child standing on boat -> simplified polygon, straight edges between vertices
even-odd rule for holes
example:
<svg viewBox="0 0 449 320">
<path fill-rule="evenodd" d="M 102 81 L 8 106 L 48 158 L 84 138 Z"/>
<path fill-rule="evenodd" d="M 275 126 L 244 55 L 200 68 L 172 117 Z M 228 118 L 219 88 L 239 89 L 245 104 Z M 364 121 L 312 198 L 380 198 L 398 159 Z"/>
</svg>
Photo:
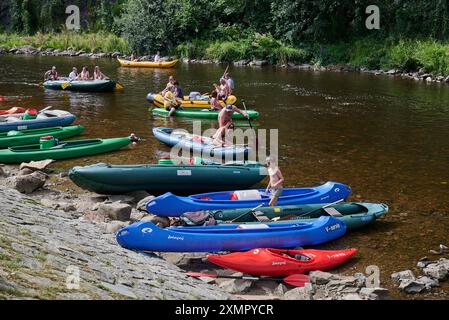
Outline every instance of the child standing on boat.
<svg viewBox="0 0 449 320">
<path fill-rule="evenodd" d="M 271 199 L 269 205 L 271 207 L 276 206 L 279 198 L 282 195 L 284 178 L 276 162 L 273 157 L 268 157 L 266 161 L 266 165 L 268 169 L 268 173 L 270 180 L 266 190 L 267 195 L 269 190 L 270 192 Z"/>
</svg>

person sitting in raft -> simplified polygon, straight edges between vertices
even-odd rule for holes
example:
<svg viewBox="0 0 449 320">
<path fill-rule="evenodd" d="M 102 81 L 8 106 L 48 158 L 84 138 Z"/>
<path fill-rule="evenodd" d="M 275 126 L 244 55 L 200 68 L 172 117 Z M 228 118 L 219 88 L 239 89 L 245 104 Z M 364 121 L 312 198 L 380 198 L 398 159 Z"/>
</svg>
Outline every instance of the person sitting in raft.
<svg viewBox="0 0 449 320">
<path fill-rule="evenodd" d="M 183 91 L 179 84 L 180 83 L 176 80 L 173 84 L 172 93 L 173 91 L 174 99 L 179 103 L 181 103 L 183 101 L 184 97 Z"/>
<path fill-rule="evenodd" d="M 218 98 L 218 94 L 215 90 L 214 92 L 212 92 L 210 100 L 211 108 L 211 110 L 220 111 L 223 109 L 222 105 L 220 104 L 220 100 Z"/>
<path fill-rule="evenodd" d="M 171 91 L 167 91 L 165 95 L 164 96 L 164 108 L 168 111 L 169 111 L 168 117 L 171 117 L 177 109 L 179 109 L 180 106 L 176 100 L 173 93 Z"/>
<path fill-rule="evenodd" d="M 55 81 L 59 79 L 58 73 L 55 66 L 54 66 L 44 74 L 44 80 L 47 81 Z"/>
<path fill-rule="evenodd" d="M 160 53 L 160 51 L 157 51 L 157 52 L 154 58 L 154 62 L 160 62 L 162 61 Z"/>
<path fill-rule="evenodd" d="M 218 94 L 218 98 L 221 100 L 226 100 L 230 94 L 230 89 L 228 84 L 225 79 L 221 79 L 220 81 L 220 85 L 213 85 L 215 86 L 215 90 Z"/>
<path fill-rule="evenodd" d="M 85 81 L 90 80 L 90 75 L 86 65 L 82 69 L 81 73 L 78 76 L 78 80 L 80 80 Z"/>
<path fill-rule="evenodd" d="M 74 67 L 73 66 L 72 71 L 69 75 L 69 81 L 75 81 L 78 77 L 78 71 L 76 67 Z"/>
<path fill-rule="evenodd" d="M 169 91 L 173 91 L 174 83 L 177 81 L 176 78 L 172 75 L 169 76 L 169 81 L 167 85 L 166 84 L 166 88 L 161 92 L 162 96 L 166 96 L 164 95 Z"/>
<path fill-rule="evenodd" d="M 235 88 L 235 83 L 233 79 L 231 78 L 230 73 L 225 73 L 224 77 L 221 79 L 224 79 L 227 83 L 229 87 L 230 91 L 229 95 L 230 93 L 230 96 Z"/>
<path fill-rule="evenodd" d="M 268 194 L 268 191 L 271 191 L 270 194 L 271 199 L 269 205 L 271 207 L 276 206 L 279 198 L 283 192 L 283 186 L 284 178 L 276 162 L 272 156 L 269 156 L 266 161 L 266 165 L 268 169 L 268 174 L 270 179 L 267 187 L 265 192 Z"/>
<path fill-rule="evenodd" d="M 94 70 L 94 80 L 106 80 L 108 79 L 101 71 L 99 67 L 100 66 L 96 66 Z"/>
<path fill-rule="evenodd" d="M 130 60 L 134 62 L 138 61 L 138 57 L 135 51 L 133 51 L 131 55 L 131 56 Z"/>
</svg>

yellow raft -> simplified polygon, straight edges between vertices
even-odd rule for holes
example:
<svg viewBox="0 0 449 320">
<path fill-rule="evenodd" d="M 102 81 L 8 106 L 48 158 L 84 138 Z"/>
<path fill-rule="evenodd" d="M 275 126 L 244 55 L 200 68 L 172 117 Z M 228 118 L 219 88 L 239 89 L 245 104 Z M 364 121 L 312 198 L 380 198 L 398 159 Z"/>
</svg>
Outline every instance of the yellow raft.
<svg viewBox="0 0 449 320">
<path fill-rule="evenodd" d="M 178 60 L 157 62 L 145 61 L 130 61 L 117 58 L 118 61 L 122 67 L 143 68 L 172 68 L 177 64 Z"/>
<path fill-rule="evenodd" d="M 179 103 L 185 108 L 210 109 L 212 107 L 210 103 L 210 98 L 206 95 L 202 95 L 201 99 L 195 98 L 197 99 L 192 99 L 188 96 L 184 96 L 183 100 Z M 147 96 L 147 101 L 153 104 L 159 108 L 164 108 L 164 97 L 160 94 L 149 93 Z M 233 99 L 230 104 L 234 104 L 237 99 L 233 96 L 228 97 Z M 224 101 L 220 101 L 221 106 L 224 107 L 228 104 Z"/>
</svg>

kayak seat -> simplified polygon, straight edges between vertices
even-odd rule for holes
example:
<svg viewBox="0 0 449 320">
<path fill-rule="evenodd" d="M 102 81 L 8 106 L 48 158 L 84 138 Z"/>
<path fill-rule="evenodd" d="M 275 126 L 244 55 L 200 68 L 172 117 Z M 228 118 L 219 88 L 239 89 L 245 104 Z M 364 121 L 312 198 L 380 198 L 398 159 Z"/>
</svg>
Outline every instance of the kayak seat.
<svg viewBox="0 0 449 320">
<path fill-rule="evenodd" d="M 304 255 L 300 254 L 296 254 L 292 257 L 296 259 L 296 260 L 303 261 L 309 261 L 312 260 L 308 257 Z"/>
<path fill-rule="evenodd" d="M 336 209 L 332 207 L 330 207 L 322 209 L 328 214 L 333 217 L 343 217 L 343 215 Z"/>
</svg>

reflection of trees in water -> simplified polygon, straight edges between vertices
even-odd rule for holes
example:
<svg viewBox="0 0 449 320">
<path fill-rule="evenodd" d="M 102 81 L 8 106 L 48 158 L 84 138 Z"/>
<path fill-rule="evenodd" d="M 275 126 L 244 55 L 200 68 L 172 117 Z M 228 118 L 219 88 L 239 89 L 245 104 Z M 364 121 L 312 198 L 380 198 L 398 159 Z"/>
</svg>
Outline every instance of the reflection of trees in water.
<svg viewBox="0 0 449 320">
<path fill-rule="evenodd" d="M 164 86 L 168 81 L 169 76 L 173 74 L 176 78 L 176 69 L 145 68 L 118 68 L 118 75 L 120 79 L 125 85 L 138 84 L 145 83 L 145 86 L 151 87 L 151 90 L 158 91 L 160 86 Z M 160 88 L 161 91 L 164 88 Z"/>
</svg>

